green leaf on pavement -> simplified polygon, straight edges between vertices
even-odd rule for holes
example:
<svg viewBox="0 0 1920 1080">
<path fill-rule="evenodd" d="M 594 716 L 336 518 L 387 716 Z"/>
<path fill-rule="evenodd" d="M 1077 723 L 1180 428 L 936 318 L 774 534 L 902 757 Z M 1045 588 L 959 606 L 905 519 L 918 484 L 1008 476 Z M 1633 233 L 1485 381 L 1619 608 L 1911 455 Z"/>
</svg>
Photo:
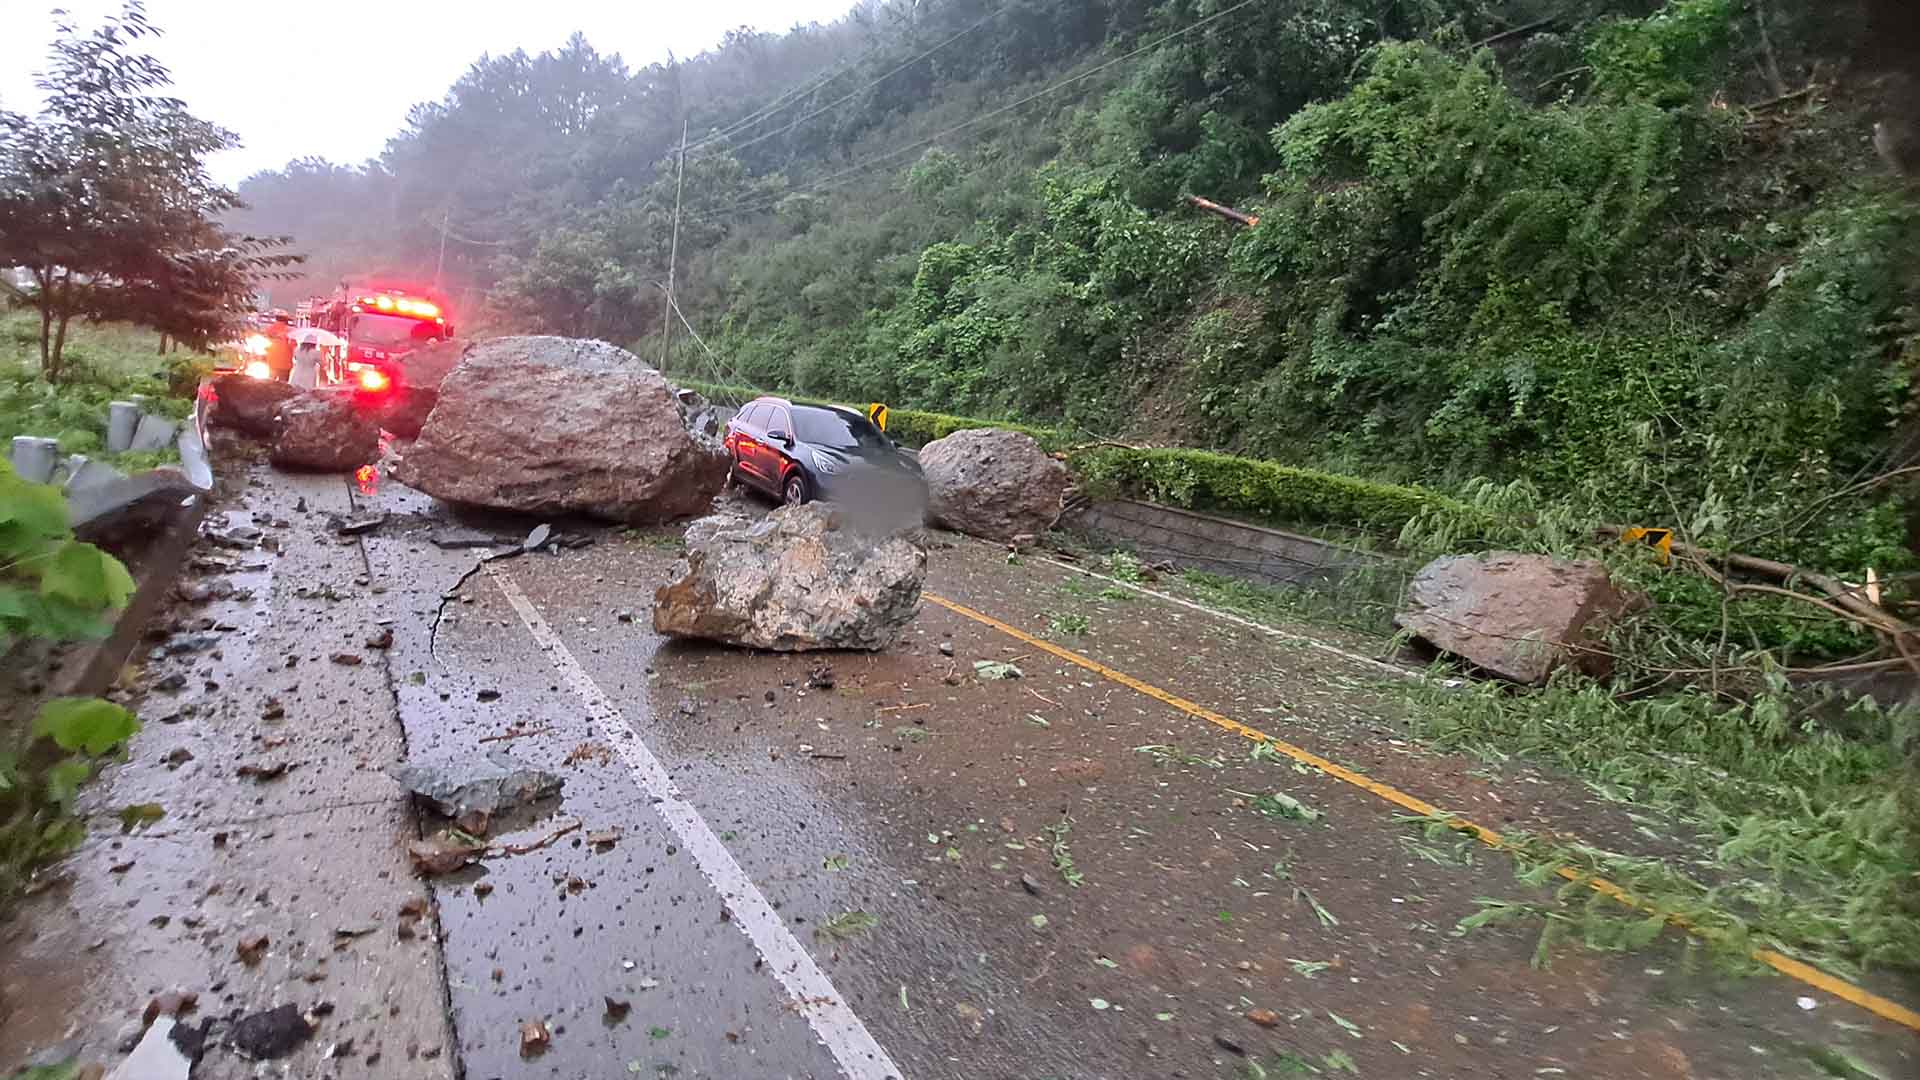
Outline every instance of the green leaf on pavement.
<svg viewBox="0 0 1920 1080">
<path fill-rule="evenodd" d="M 1024 677 L 1022 669 L 1010 663 L 987 661 L 975 661 L 974 668 L 976 676 L 982 680 L 995 681 Z"/>
<path fill-rule="evenodd" d="M 840 940 L 844 940 L 878 925 L 878 917 L 864 911 L 856 910 L 842 913 L 830 919 L 817 930 L 817 934 Z"/>
<path fill-rule="evenodd" d="M 123 832 L 129 832 L 165 818 L 165 809 L 157 803 L 131 804 L 121 809 L 118 815 L 121 822 Z"/>
<path fill-rule="evenodd" d="M 50 738 L 63 750 L 80 751 L 97 756 L 110 752 L 139 730 L 139 723 L 130 711 L 114 703 L 97 698 L 60 698 L 48 702 L 41 707 L 33 727 L 34 735 Z"/>
</svg>

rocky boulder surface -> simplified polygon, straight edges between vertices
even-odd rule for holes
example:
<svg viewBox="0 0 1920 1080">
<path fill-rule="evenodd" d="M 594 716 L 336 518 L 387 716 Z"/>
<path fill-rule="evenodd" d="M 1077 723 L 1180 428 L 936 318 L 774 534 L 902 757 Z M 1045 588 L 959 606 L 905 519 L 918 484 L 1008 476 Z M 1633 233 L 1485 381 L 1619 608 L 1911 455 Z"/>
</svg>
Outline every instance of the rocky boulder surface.
<svg viewBox="0 0 1920 1080">
<path fill-rule="evenodd" d="M 654 626 L 661 633 L 783 652 L 835 649 L 881 650 L 892 644 L 918 611 L 927 564 L 927 552 L 903 535 L 874 533 L 854 527 L 846 514 L 830 505 L 815 503 L 779 508 L 760 521 L 724 513 L 696 521 L 687 530 L 688 553 L 655 595 Z"/>
<path fill-rule="evenodd" d="M 357 406 L 349 393 L 301 394 L 284 402 L 276 412 L 275 429 L 269 451 L 269 462 L 280 468 L 317 471 L 353 471 L 380 458 L 380 427 L 367 411 Z"/>
<path fill-rule="evenodd" d="M 1440 557 L 1423 568 L 1410 584 L 1394 624 L 1433 646 L 1505 680 L 1542 686 L 1554 670 L 1569 664 L 1593 676 L 1603 676 L 1611 671 L 1612 659 L 1603 649 L 1606 627 L 1643 602 L 1616 589 L 1600 563 L 1510 552 Z"/>
<path fill-rule="evenodd" d="M 928 486 L 930 519 L 937 524 L 967 534 L 1000 541 L 1045 533 L 1057 519 L 1070 476 L 1064 464 L 1048 456 L 1031 436 L 1009 430 L 988 428 L 959 431 L 926 445 L 918 454 Z"/>
<path fill-rule="evenodd" d="M 472 345 L 439 386 L 438 397 L 418 437 L 394 467 L 399 481 L 448 501 L 544 515 L 578 512 L 630 524 L 655 523 L 705 512 L 725 478 L 729 458 L 718 440 L 692 429 L 689 414 L 666 379 L 625 350 L 604 342 L 545 336 L 497 338 Z"/>
<path fill-rule="evenodd" d="M 215 377 L 210 383 L 211 407 L 206 415 L 209 425 L 233 429 L 261 438 L 271 438 L 276 432 L 275 413 L 284 402 L 301 395 L 302 391 L 286 382 L 252 377 L 240 373 Z"/>
</svg>

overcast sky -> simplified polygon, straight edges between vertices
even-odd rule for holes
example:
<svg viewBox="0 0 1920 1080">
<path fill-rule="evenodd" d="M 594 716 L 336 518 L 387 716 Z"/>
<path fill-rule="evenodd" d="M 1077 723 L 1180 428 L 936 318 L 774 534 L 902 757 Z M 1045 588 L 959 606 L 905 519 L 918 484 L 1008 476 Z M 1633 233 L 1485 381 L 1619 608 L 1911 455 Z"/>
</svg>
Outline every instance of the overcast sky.
<svg viewBox="0 0 1920 1080">
<path fill-rule="evenodd" d="M 213 160 L 214 175 L 228 184 L 296 157 L 314 155 L 353 164 L 378 154 L 415 102 L 438 99 L 479 54 L 556 49 L 577 29 L 601 52 L 618 52 L 633 69 L 676 55 L 687 58 L 717 44 L 727 29 L 745 25 L 772 32 L 841 16 L 854 0 L 404 0 L 376 3 L 291 3 L 284 0 L 147 0 L 147 14 L 166 34 L 147 49 L 172 69 L 178 95 L 198 115 L 239 133 L 245 146 Z M 64 7 L 87 27 L 121 6 L 117 0 L 7 0 L 6 33 L 0 36 L 0 107 L 32 112 L 40 106 L 32 75 L 44 66 L 54 7 Z"/>
</svg>

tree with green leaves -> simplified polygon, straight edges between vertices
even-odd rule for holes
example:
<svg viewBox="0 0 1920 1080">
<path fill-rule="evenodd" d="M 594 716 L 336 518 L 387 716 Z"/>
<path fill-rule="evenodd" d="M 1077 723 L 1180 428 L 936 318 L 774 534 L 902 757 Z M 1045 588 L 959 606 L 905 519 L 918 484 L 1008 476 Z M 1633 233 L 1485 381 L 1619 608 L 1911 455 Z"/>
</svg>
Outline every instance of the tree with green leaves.
<svg viewBox="0 0 1920 1080">
<path fill-rule="evenodd" d="M 179 100 L 163 93 L 172 83 L 167 69 L 136 46 L 159 33 L 137 0 L 130 0 L 120 15 L 87 32 L 63 20 L 51 48 L 49 66 L 35 81 L 47 100 L 36 117 L 0 111 L 0 266 L 25 268 L 32 282 L 11 298 L 39 312 L 41 369 L 51 381 L 62 378 L 68 328 L 74 318 L 121 319 L 153 327 L 189 345 L 204 347 L 250 307 L 257 283 L 300 261 L 283 238 L 232 236 L 217 219 L 240 204 L 235 193 L 210 179 L 204 164 L 208 155 L 237 145 L 236 135 L 192 115 Z"/>
</svg>

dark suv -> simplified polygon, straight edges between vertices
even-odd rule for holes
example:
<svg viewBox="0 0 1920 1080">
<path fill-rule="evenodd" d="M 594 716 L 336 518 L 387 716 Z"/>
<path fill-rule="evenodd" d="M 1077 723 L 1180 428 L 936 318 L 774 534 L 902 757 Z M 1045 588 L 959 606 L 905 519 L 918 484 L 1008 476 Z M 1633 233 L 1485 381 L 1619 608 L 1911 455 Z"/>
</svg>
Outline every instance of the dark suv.
<svg viewBox="0 0 1920 1080">
<path fill-rule="evenodd" d="M 845 503 L 893 503 L 906 498 L 925 505 L 925 480 L 916 456 L 898 447 L 868 419 L 852 409 L 828 406 L 796 405 L 785 399 L 764 396 L 747 403 L 727 425 L 724 442 L 732 458 L 731 481 L 753 487 L 793 505 L 817 499 Z"/>
</svg>

